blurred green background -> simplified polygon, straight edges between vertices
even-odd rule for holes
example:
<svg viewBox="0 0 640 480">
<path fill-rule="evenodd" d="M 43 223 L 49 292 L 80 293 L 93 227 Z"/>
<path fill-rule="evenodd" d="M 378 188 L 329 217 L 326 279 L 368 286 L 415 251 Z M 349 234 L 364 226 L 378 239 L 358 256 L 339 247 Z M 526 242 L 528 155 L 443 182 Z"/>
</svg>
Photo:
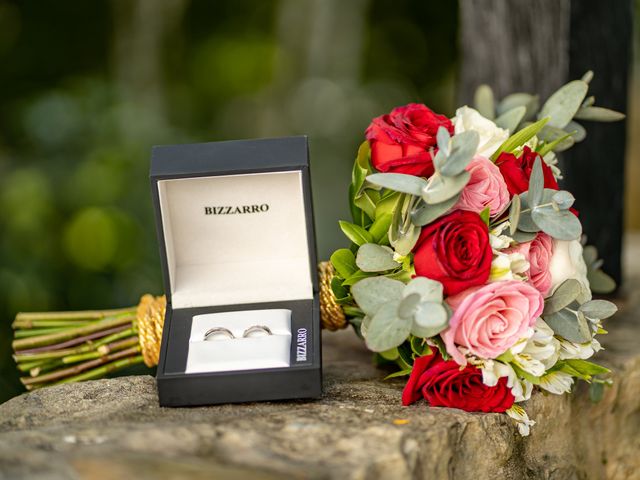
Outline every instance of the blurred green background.
<svg viewBox="0 0 640 480">
<path fill-rule="evenodd" d="M 144 292 L 161 293 L 162 289 L 148 178 L 149 153 L 151 145 L 304 134 L 310 135 L 312 169 L 319 256 L 322 260 L 344 243 L 335 220 L 348 217 L 346 195 L 353 158 L 371 118 L 410 101 L 424 102 L 440 113 L 453 114 L 455 107 L 455 78 L 457 67 L 458 2 L 413 0 L 100 0 L 16 1 L 0 0 L 0 402 L 22 392 L 11 356 L 11 322 L 17 311 L 104 308 L 134 305 Z M 633 179 L 640 178 L 637 135 L 631 135 L 627 202 L 640 204 L 640 192 Z M 638 132 L 638 96 L 632 95 L 630 127 Z M 640 218 L 637 209 L 629 209 L 628 226 L 639 228 Z"/>
<path fill-rule="evenodd" d="M 17 311 L 102 308 L 133 305 L 144 292 L 162 293 L 162 286 L 148 178 L 149 153 L 151 145 L 304 134 L 310 135 L 319 256 L 326 259 L 342 242 L 335 220 L 348 217 L 346 195 L 352 161 L 370 119 L 399 104 L 420 100 L 443 112 L 451 113 L 454 105 L 454 75 L 456 68 L 457 2 L 426 2 L 419 0 L 294 0 L 272 1 L 230 0 L 0 1 L 0 402 L 22 391 L 10 354 L 11 322 Z"/>
</svg>

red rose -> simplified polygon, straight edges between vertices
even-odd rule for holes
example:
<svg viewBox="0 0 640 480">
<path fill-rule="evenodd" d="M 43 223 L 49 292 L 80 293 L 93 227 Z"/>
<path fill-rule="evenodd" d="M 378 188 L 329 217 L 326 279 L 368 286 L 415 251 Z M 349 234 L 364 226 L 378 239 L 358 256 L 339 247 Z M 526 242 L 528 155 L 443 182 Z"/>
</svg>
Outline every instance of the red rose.
<svg viewBox="0 0 640 480">
<path fill-rule="evenodd" d="M 533 151 L 527 146 L 525 146 L 519 158 L 510 153 L 501 153 L 495 163 L 499 168 L 504 178 L 511 196 L 525 192 L 529 189 L 529 180 L 535 160 L 540 154 Z M 543 161 L 541 162 L 544 178 L 544 186 L 551 189 L 558 190 L 558 185 L 553 175 L 551 168 Z"/>
<path fill-rule="evenodd" d="M 488 279 L 490 272 L 492 257 L 492 250 L 490 245 L 488 228 L 477 213 L 459 210 L 443 217 L 433 223 L 423 227 L 422 231 L 414 249 L 414 263 L 416 275 L 427 277 L 442 283 L 444 288 L 444 294 L 448 296 L 458 293 L 472 286 L 485 284 Z"/>
<path fill-rule="evenodd" d="M 454 128 L 450 120 L 445 116 L 435 113 L 423 104 L 412 103 L 402 107 L 395 108 L 388 114 L 375 118 L 366 130 L 366 137 L 370 144 L 372 164 L 378 171 L 383 172 L 401 173 L 419 176 L 431 176 L 434 172 L 432 158 L 437 150 L 436 143 L 436 135 L 439 127 L 443 126 L 447 128 L 450 134 L 454 134 Z"/>
<path fill-rule="evenodd" d="M 494 387 L 487 386 L 483 383 L 481 370 L 468 364 L 463 370 L 455 361 L 444 361 L 438 352 L 430 355 L 416 358 L 410 377 L 403 391 L 402 402 L 405 406 L 412 404 L 422 396 L 431 406 L 458 408 L 470 412 L 504 412 L 512 406 L 515 400 L 511 390 L 507 386 L 507 377 L 502 377 Z"/>
</svg>

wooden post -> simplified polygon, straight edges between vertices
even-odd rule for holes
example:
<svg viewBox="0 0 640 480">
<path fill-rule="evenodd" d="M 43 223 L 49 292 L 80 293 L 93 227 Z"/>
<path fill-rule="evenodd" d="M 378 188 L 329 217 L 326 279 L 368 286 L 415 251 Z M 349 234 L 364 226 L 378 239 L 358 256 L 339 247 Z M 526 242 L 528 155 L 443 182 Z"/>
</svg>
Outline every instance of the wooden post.
<svg viewBox="0 0 640 480">
<path fill-rule="evenodd" d="M 492 86 L 498 98 L 516 91 L 539 93 L 543 102 L 556 89 L 571 79 L 579 78 L 590 68 L 595 74 L 589 93 L 596 96 L 598 105 L 627 112 L 627 90 L 632 38 L 632 0 L 615 0 L 604 2 L 600 0 L 460 0 L 462 62 L 460 80 L 460 99 L 465 103 L 470 103 L 476 87 L 483 82 Z M 573 193 L 589 243 L 595 245 L 604 261 L 604 269 L 620 283 L 623 218 L 622 212 L 626 121 L 609 124 L 585 122 L 588 135 L 585 142 L 577 145 L 563 155 L 562 165 L 566 178 L 562 185 Z"/>
</svg>

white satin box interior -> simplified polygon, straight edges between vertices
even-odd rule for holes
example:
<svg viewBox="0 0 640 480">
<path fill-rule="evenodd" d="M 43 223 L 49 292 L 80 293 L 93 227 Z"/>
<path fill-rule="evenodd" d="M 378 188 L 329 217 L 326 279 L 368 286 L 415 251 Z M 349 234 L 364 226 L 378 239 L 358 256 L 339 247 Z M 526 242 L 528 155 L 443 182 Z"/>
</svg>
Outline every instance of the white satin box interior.
<svg viewBox="0 0 640 480">
<path fill-rule="evenodd" d="M 152 196 L 154 200 L 167 305 L 161 353 L 157 377 L 161 405 L 174 406 L 320 396 L 321 392 L 320 330 L 314 232 L 306 136 L 283 138 L 154 147 L 151 165 Z"/>
</svg>

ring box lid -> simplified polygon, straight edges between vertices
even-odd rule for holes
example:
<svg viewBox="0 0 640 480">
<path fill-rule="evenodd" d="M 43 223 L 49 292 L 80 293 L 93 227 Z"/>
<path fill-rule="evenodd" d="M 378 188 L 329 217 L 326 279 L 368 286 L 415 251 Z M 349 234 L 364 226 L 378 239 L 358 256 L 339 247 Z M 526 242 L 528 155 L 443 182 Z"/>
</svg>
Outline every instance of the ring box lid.
<svg viewBox="0 0 640 480">
<path fill-rule="evenodd" d="M 168 302 L 173 309 L 313 299 L 316 288 L 314 275 L 315 251 L 308 168 L 307 137 L 290 137 L 277 139 L 247 140 L 186 145 L 153 147 L 151 174 L 157 213 L 165 286 Z"/>
</svg>

